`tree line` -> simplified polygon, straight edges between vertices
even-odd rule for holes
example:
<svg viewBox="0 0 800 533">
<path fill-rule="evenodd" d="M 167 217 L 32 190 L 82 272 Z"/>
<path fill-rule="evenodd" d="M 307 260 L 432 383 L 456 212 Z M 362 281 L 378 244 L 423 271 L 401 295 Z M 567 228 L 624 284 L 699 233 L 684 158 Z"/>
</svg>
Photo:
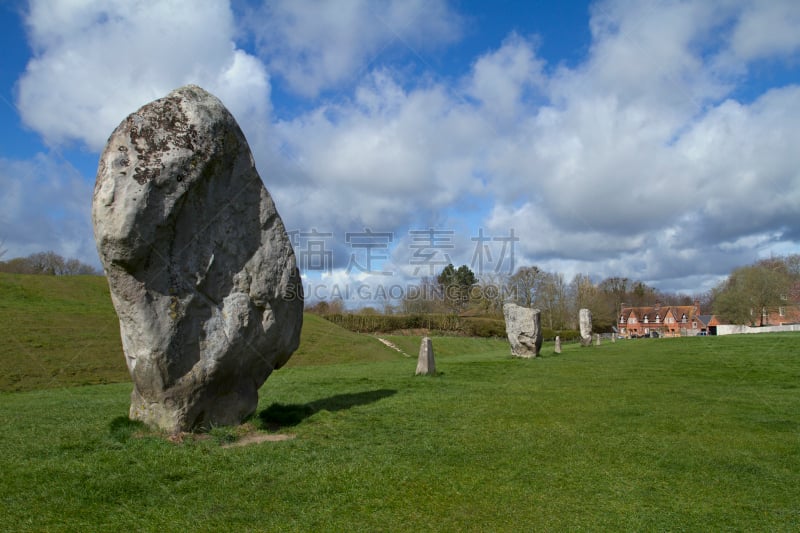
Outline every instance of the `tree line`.
<svg viewBox="0 0 800 533">
<path fill-rule="evenodd" d="M 694 302 L 691 295 L 664 293 L 642 282 L 622 277 L 610 277 L 596 283 L 587 274 L 579 274 L 567 281 L 562 273 L 546 271 L 536 266 L 523 266 L 511 275 L 495 275 L 475 277 L 465 265 L 456 269 L 449 264 L 437 278 L 423 278 L 419 284 L 429 289 L 417 291 L 424 295 L 435 295 L 431 298 L 406 298 L 400 303 L 399 313 L 426 313 L 447 312 L 470 315 L 502 317 L 502 304 L 511 301 L 520 305 L 540 309 L 543 327 L 558 331 L 577 329 L 578 309 L 587 308 L 592 311 L 594 327 L 598 331 L 611 331 L 617 320 L 622 306 L 636 306 L 651 305 L 656 301 L 666 305 L 686 305 Z"/>
<path fill-rule="evenodd" d="M 431 315 L 437 314 L 502 318 L 502 304 L 511 300 L 520 305 L 541 309 L 542 326 L 555 331 L 577 329 L 578 309 L 587 308 L 592 312 L 594 329 L 599 332 L 612 331 L 617 324 L 622 307 L 686 305 L 699 304 L 702 314 L 715 314 L 725 323 L 760 325 L 766 309 L 784 305 L 800 305 L 800 254 L 761 260 L 753 264 L 735 269 L 725 280 L 708 292 L 693 295 L 661 291 L 641 281 L 622 277 L 610 277 L 594 282 L 589 275 L 579 274 L 567 281 L 562 273 L 546 271 L 536 266 L 523 266 L 511 275 L 476 276 L 465 264 L 460 267 L 449 265 L 436 277 L 423 277 L 415 290 L 410 291 L 397 306 L 386 305 L 381 311 L 369 306 L 357 312 L 364 315 L 376 314 Z M 343 301 L 318 302 L 309 309 L 322 314 L 340 314 L 345 312 Z"/>
<path fill-rule="evenodd" d="M 623 277 L 609 277 L 595 283 L 588 274 L 579 274 L 567 281 L 562 273 L 546 271 L 536 266 L 523 266 L 511 275 L 476 276 L 467 265 L 457 267 L 449 263 L 437 277 L 423 277 L 414 291 L 409 291 L 397 306 L 387 305 L 380 311 L 370 307 L 360 310 L 360 314 L 396 314 L 415 315 L 436 314 L 502 318 L 502 304 L 511 300 L 520 305 L 541 309 L 543 326 L 555 331 L 576 329 L 578 309 L 585 308 L 591 309 L 595 331 L 611 331 L 616 324 L 622 307 L 650 306 L 656 303 L 663 305 L 690 305 L 699 302 L 702 313 L 717 315 L 725 323 L 763 325 L 767 310 L 789 305 L 800 305 L 800 254 L 764 259 L 736 269 L 724 280 L 710 291 L 697 295 L 663 292 L 643 282 Z M 34 253 L 26 257 L 1 261 L 6 252 L 0 240 L 0 272 L 21 274 L 64 275 L 103 275 L 96 268 L 73 258 L 66 258 L 52 251 Z M 319 302 L 307 309 L 320 314 L 340 314 L 345 312 L 344 302 L 335 300 L 330 302 Z"/>
<path fill-rule="evenodd" d="M 0 261 L 0 272 L 19 274 L 33 274 L 62 276 L 67 275 L 98 275 L 103 274 L 94 267 L 73 258 L 66 258 L 52 251 L 29 254 L 30 256 Z M 5 250 L 0 250 L 0 260 L 5 254 Z"/>
</svg>

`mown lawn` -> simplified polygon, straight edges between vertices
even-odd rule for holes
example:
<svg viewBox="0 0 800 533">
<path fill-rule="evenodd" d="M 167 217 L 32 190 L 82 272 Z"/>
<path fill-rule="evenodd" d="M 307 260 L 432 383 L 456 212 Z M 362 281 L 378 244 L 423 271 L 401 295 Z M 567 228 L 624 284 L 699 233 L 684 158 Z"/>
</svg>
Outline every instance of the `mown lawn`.
<svg viewBox="0 0 800 533">
<path fill-rule="evenodd" d="M 439 377 L 414 377 L 415 358 L 379 356 L 378 361 L 290 367 L 275 372 L 262 389 L 259 410 L 251 424 L 265 431 L 296 435 L 294 439 L 225 449 L 221 445 L 235 438 L 233 430 L 217 428 L 204 438 L 175 443 L 140 431 L 126 421 L 130 384 L 98 385 L 0 394 L 0 529 L 14 531 L 596 531 L 798 531 L 800 527 L 800 334 L 625 341 L 589 348 L 570 345 L 557 357 L 547 344 L 539 360 L 512 360 L 505 342 L 435 337 Z M 413 356 L 419 338 L 395 339 Z"/>
</svg>

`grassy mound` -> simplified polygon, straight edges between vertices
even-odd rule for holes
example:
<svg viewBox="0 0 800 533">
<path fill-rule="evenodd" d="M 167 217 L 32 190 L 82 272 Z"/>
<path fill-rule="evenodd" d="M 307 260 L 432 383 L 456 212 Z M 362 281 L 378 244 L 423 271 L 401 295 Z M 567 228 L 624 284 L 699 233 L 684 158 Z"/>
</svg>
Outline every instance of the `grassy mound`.
<svg viewBox="0 0 800 533">
<path fill-rule="evenodd" d="M 21 275 L 0 273 L 0 391 L 17 391 L 130 381 L 122 352 L 118 320 L 113 308 L 106 279 L 98 276 L 67 276 Z M 375 338 L 347 331 L 317 316 L 306 314 L 299 348 L 287 365 L 291 367 L 349 362 L 390 360 L 403 356 L 381 343 Z"/>
<path fill-rule="evenodd" d="M 118 321 L 112 305 L 106 279 L 98 276 L 63 276 L 0 274 L 0 345 L 0 390 L 11 391 L 130 381 L 122 353 Z"/>
</svg>

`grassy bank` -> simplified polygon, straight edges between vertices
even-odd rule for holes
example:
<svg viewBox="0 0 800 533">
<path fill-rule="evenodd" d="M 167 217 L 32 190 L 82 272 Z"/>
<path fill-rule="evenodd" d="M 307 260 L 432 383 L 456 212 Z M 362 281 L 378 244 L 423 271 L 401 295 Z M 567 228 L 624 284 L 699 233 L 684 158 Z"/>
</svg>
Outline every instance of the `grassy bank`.
<svg viewBox="0 0 800 533">
<path fill-rule="evenodd" d="M 130 378 L 126 368 L 120 340 L 119 323 L 113 308 L 105 278 L 97 276 L 66 276 L 20 275 L 0 273 L 0 391 L 20 391 L 81 385 L 129 382 Z M 344 330 L 315 315 L 306 315 L 299 348 L 287 365 L 292 367 L 325 364 L 396 359 L 398 354 L 371 337 Z"/>
</svg>

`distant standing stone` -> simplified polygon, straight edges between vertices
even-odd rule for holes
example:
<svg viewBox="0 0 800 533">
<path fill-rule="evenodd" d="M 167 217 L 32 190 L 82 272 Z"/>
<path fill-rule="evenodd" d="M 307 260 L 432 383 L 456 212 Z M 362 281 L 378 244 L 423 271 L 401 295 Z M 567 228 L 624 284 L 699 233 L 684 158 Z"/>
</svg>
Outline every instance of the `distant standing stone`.
<svg viewBox="0 0 800 533">
<path fill-rule="evenodd" d="M 601 342 L 601 338 L 599 334 L 595 334 L 595 346 L 600 346 Z"/>
<path fill-rule="evenodd" d="M 523 307 L 512 303 L 506 303 L 503 307 L 507 336 L 511 346 L 512 355 L 525 358 L 532 358 L 539 355 L 543 340 L 540 322 L 541 310 Z"/>
<path fill-rule="evenodd" d="M 421 342 L 415 375 L 435 375 L 436 372 L 435 367 L 434 353 L 431 339 L 427 337 L 423 337 Z"/>
<path fill-rule="evenodd" d="M 561 341 L 560 336 L 556 336 L 555 341 L 555 346 L 554 351 L 557 355 L 561 353 Z"/>
<path fill-rule="evenodd" d="M 592 318 L 591 311 L 585 308 L 579 310 L 579 322 L 581 341 L 581 345 L 585 347 L 591 345 L 592 337 Z"/>
<path fill-rule="evenodd" d="M 185 86 L 131 114 L 112 132 L 99 162 L 92 213 L 96 242 L 120 324 L 122 345 L 133 382 L 130 417 L 172 433 L 203 427 L 237 424 L 256 410 L 259 389 L 272 371 L 284 365 L 299 344 L 303 305 L 302 284 L 290 240 L 274 205 L 257 172 L 249 146 L 235 119 L 218 99 L 197 86 Z"/>
</svg>

